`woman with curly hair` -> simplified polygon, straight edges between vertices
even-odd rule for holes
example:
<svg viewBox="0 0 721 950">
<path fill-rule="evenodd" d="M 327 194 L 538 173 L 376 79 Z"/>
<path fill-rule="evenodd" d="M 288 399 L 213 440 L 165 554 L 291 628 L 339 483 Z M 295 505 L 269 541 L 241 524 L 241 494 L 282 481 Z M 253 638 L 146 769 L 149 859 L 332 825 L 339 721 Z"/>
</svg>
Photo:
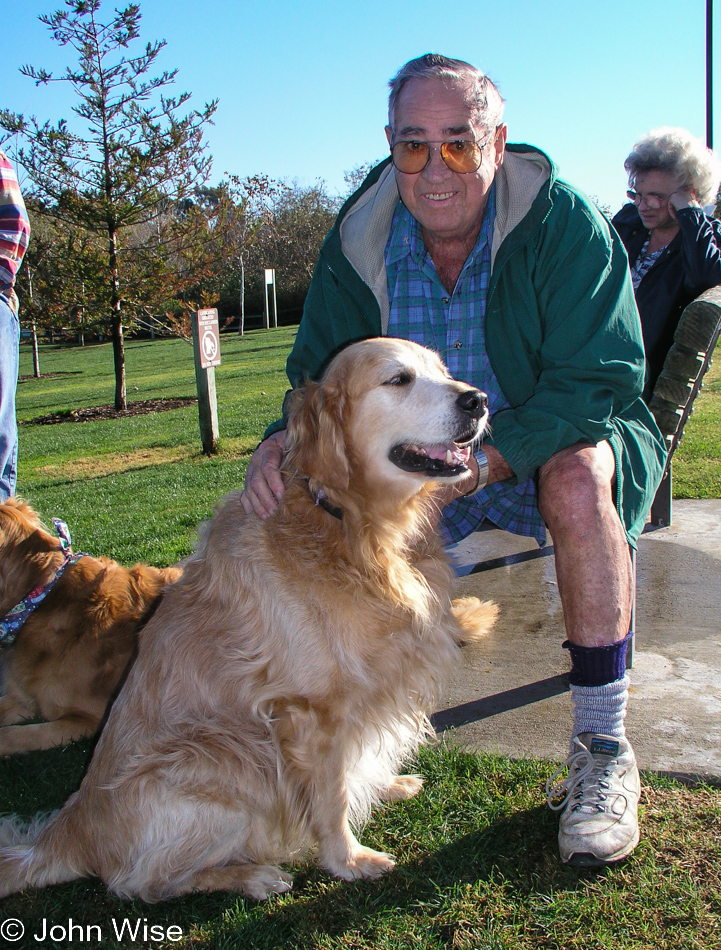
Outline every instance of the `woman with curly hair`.
<svg viewBox="0 0 721 950">
<path fill-rule="evenodd" d="M 664 127 L 649 133 L 638 141 L 624 163 L 629 176 L 629 202 L 612 220 L 627 250 L 635 293 L 642 324 L 647 361 L 647 371 L 644 398 L 648 400 L 673 339 L 673 335 L 683 309 L 704 290 L 721 283 L 721 223 L 705 213 L 704 206 L 716 202 L 721 176 L 721 165 L 712 151 L 684 129 Z"/>
</svg>

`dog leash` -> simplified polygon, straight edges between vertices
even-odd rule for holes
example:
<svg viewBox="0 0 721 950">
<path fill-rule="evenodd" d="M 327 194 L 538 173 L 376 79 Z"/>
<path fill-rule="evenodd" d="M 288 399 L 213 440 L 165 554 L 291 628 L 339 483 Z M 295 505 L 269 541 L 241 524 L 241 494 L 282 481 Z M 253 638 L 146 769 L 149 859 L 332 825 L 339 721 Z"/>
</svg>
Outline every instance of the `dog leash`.
<svg viewBox="0 0 721 950">
<path fill-rule="evenodd" d="M 81 553 L 71 554 L 71 537 L 66 523 L 59 519 L 53 519 L 53 524 L 60 540 L 61 548 L 64 554 L 64 559 L 54 575 L 45 585 L 38 585 L 17 605 L 10 610 L 0 621 L 0 646 L 8 646 L 14 643 L 21 628 L 35 609 L 42 603 L 61 577 L 68 566 L 74 564 L 87 554 Z"/>
</svg>

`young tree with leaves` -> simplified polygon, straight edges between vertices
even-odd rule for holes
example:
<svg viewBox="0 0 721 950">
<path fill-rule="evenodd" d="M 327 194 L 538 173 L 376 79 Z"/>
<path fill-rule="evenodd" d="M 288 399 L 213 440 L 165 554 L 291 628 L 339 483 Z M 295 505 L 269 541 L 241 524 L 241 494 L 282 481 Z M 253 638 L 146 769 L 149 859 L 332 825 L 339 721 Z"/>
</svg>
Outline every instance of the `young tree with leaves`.
<svg viewBox="0 0 721 950">
<path fill-rule="evenodd" d="M 105 236 L 105 277 L 109 290 L 109 314 L 115 366 L 115 408 L 126 407 L 123 329 L 123 233 L 153 220 L 171 202 L 179 202 L 207 180 L 211 163 L 202 137 L 216 109 L 217 100 L 184 115 L 179 114 L 191 95 L 167 96 L 164 91 L 173 83 L 178 70 L 166 71 L 153 78 L 148 78 L 166 41 L 149 42 L 142 51 L 131 55 L 130 48 L 140 36 L 140 5 L 132 3 L 105 23 L 100 20 L 101 0 L 65 0 L 65 8 L 39 18 L 50 30 L 55 41 L 76 51 L 77 66 L 67 68 L 63 76 L 54 77 L 45 70 L 26 65 L 20 71 L 40 85 L 56 82 L 69 83 L 78 99 L 73 109 L 80 123 L 61 120 L 55 125 L 1 110 L 0 124 L 7 132 L 19 132 L 25 141 L 17 156 L 31 179 L 31 194 L 58 219 Z"/>
</svg>

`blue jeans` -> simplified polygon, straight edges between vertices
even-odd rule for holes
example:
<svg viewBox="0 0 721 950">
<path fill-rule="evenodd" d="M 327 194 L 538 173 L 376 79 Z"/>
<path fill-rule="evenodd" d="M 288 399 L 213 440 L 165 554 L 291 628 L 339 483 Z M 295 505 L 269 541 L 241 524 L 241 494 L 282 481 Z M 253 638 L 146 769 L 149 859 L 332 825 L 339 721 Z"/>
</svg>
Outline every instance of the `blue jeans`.
<svg viewBox="0 0 721 950">
<path fill-rule="evenodd" d="M 4 297 L 0 296 L 0 504 L 15 493 L 17 473 L 17 460 L 18 436 L 15 407 L 15 399 L 19 368 L 19 342 L 20 334 L 18 317 L 10 308 Z"/>
</svg>

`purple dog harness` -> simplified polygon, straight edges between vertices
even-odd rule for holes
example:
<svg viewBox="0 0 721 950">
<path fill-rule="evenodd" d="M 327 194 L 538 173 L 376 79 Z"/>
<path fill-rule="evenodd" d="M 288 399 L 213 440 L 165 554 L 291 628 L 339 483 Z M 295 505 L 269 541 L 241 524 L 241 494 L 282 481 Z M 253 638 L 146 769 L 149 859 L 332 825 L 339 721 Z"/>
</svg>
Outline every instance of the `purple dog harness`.
<svg viewBox="0 0 721 950">
<path fill-rule="evenodd" d="M 19 631 L 32 613 L 44 600 L 62 576 L 68 566 L 73 564 L 86 555 L 82 553 L 71 554 L 71 537 L 66 523 L 59 519 L 53 519 L 53 524 L 60 540 L 61 548 L 64 554 L 64 560 L 48 583 L 36 587 L 17 605 L 10 610 L 0 621 L 0 646 L 8 646 L 14 643 Z"/>
</svg>

